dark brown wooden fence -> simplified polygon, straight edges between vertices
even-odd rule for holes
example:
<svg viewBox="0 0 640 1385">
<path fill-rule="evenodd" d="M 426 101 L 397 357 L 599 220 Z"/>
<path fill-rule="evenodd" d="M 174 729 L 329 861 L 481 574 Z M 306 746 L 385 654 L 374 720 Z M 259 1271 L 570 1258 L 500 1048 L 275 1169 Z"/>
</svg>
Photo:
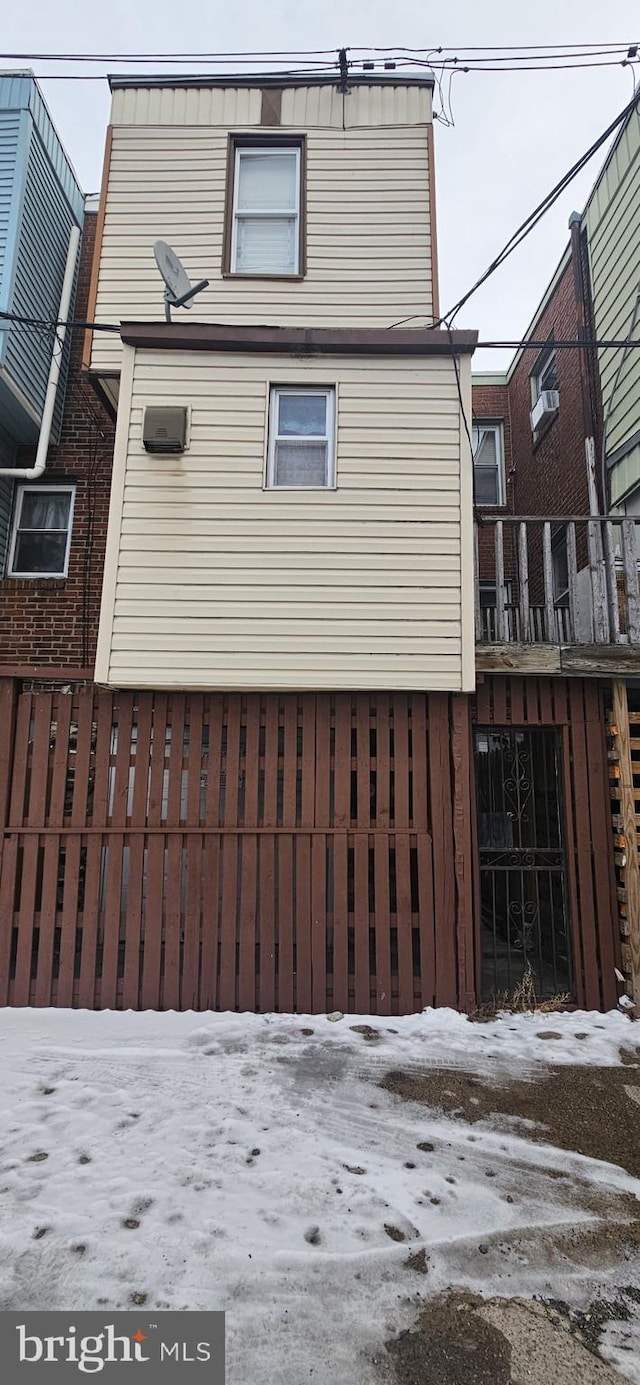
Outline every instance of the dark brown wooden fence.
<svg viewBox="0 0 640 1385">
<path fill-rule="evenodd" d="M 0 736 L 0 782 L 9 786 L 0 877 L 0 1004 L 128 1008 L 407 1012 L 431 1003 L 469 1005 L 473 998 L 473 937 L 469 700 L 445 695 L 215 695 L 72 691 L 20 692 L 6 679 Z"/>
</svg>

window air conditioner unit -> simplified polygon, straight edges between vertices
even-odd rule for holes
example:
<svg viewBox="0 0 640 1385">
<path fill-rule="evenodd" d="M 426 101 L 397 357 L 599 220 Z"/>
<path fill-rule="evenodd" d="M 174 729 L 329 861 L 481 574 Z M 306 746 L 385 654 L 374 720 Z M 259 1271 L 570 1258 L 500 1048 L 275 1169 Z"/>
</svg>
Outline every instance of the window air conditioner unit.
<svg viewBox="0 0 640 1385">
<path fill-rule="evenodd" d="M 143 443 L 146 451 L 153 453 L 180 453 L 185 450 L 187 435 L 187 407 L 178 407 L 149 406 L 145 409 L 143 429 Z"/>
<path fill-rule="evenodd" d="M 540 394 L 530 414 L 531 429 L 533 434 L 540 433 L 551 421 L 557 414 L 559 407 L 559 392 L 555 390 L 544 390 Z"/>
</svg>

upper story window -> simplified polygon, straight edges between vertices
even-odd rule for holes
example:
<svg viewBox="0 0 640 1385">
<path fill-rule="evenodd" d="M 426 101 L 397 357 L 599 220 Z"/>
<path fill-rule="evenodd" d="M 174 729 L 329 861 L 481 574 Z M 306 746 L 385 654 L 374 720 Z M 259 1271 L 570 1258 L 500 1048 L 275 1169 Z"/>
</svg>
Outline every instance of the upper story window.
<svg viewBox="0 0 640 1385">
<path fill-rule="evenodd" d="M 67 577 L 75 490 L 74 485 L 18 485 L 16 494 L 12 532 L 9 552 L 8 575 L 18 577 Z"/>
<path fill-rule="evenodd" d="M 555 352 L 551 346 L 543 353 L 531 375 L 531 386 L 532 404 L 536 403 L 543 391 L 558 390 L 558 383 L 557 366 Z"/>
<path fill-rule="evenodd" d="M 227 273 L 260 277 L 302 277 L 302 269 L 303 140 L 261 141 L 251 137 L 232 137 L 229 175 L 227 227 L 228 251 L 224 268 Z"/>
<path fill-rule="evenodd" d="M 335 388 L 298 388 L 274 385 L 271 389 L 267 473 L 267 487 L 282 487 L 332 488 L 335 484 Z"/>
<path fill-rule="evenodd" d="M 474 468 L 474 495 L 476 504 L 498 506 L 504 504 L 504 461 L 502 424 L 497 421 L 475 421 L 472 432 L 472 437 Z"/>
</svg>

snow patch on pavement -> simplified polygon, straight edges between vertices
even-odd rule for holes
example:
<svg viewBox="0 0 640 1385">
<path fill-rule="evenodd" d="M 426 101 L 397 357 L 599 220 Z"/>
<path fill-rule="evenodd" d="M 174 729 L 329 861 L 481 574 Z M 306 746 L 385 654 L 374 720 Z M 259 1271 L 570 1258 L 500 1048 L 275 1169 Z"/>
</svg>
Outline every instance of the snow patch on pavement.
<svg viewBox="0 0 640 1385">
<path fill-rule="evenodd" d="M 525 1128 L 506 1134 L 480 1122 L 472 1126 L 392 1096 L 377 1085 L 384 1072 L 452 1068 L 499 1080 L 534 1076 L 550 1063 L 618 1064 L 622 1045 L 635 1046 L 634 1026 L 619 1013 L 505 1017 L 480 1026 L 447 1009 L 402 1018 L 220 1015 L 7 1010 L 0 1012 L 4 1060 L 0 1077 L 0 1308 L 53 1308 L 224 1308 L 227 1312 L 229 1385 L 249 1379 L 286 1385 L 347 1379 L 366 1385 L 377 1379 L 375 1359 L 385 1340 L 410 1324 L 426 1295 L 455 1283 L 489 1294 L 545 1294 L 580 1299 L 604 1274 L 553 1248 L 557 1240 L 616 1217 L 620 1194 L 640 1196 L 640 1183 L 618 1168 L 527 1140 Z M 426 1249 L 427 1275 L 407 1266 L 410 1254 Z"/>
</svg>

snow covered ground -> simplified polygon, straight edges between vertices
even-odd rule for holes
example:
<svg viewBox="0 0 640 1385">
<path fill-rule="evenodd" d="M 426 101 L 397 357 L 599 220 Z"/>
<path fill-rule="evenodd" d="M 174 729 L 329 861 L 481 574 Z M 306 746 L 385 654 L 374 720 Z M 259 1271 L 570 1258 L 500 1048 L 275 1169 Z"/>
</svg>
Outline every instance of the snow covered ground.
<svg viewBox="0 0 640 1385">
<path fill-rule="evenodd" d="M 507 1016 L 482 1026 L 446 1010 L 398 1019 L 267 1016 L 0 1010 L 0 1308 L 224 1308 L 227 1313 L 229 1385 L 257 1382 L 374 1385 L 384 1341 L 411 1325 L 427 1295 L 455 1284 L 488 1295 L 540 1294 L 581 1303 L 616 1274 L 616 1266 L 568 1252 L 562 1236 L 621 1217 L 640 1184 L 622 1169 L 529 1140 L 525 1121 L 497 1129 L 485 1120 L 472 1125 L 391 1095 L 377 1085 L 386 1072 L 449 1068 L 501 1080 L 534 1076 L 550 1063 L 618 1065 L 621 1045 L 635 1046 L 637 1028 L 621 1015 Z"/>
</svg>

